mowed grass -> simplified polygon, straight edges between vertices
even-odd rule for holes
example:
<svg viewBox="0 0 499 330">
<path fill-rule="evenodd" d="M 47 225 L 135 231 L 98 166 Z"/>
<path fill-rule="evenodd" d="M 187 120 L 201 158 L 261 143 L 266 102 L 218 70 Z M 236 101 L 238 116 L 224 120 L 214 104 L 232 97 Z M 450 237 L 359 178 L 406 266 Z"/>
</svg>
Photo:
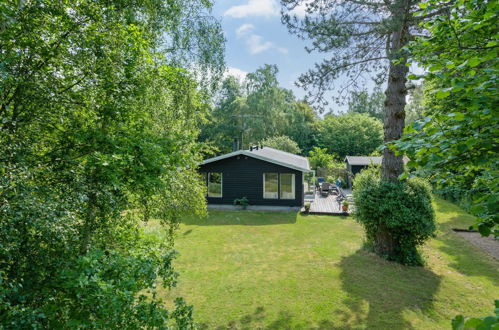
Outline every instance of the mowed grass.
<svg viewBox="0 0 499 330">
<path fill-rule="evenodd" d="M 168 300 L 180 295 L 194 306 L 194 317 L 203 329 L 324 329 L 347 328 L 382 329 L 450 329 L 450 318 L 458 314 L 481 316 L 492 313 L 493 300 L 499 298 L 499 262 L 470 244 L 450 229 L 455 227 L 466 228 L 474 219 L 452 204 L 438 199 L 435 205 L 439 227 L 437 236 L 421 249 L 428 264 L 424 267 L 406 267 L 386 261 L 361 249 L 364 241 L 362 228 L 351 217 L 305 216 L 289 213 L 237 211 L 211 211 L 209 217 L 204 219 L 187 218 L 181 226 L 176 239 L 176 247 L 180 253 L 175 267 L 180 274 L 178 288 L 161 291 L 161 295 Z M 151 224 L 149 231 L 159 232 L 157 225 Z"/>
</svg>

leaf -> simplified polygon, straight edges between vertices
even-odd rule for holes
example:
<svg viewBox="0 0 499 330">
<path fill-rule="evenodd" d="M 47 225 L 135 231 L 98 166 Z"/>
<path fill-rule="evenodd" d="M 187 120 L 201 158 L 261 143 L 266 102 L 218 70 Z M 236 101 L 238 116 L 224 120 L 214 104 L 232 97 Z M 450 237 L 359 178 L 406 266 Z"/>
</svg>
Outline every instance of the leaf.
<svg viewBox="0 0 499 330">
<path fill-rule="evenodd" d="M 442 69 L 443 66 L 439 63 L 437 63 L 433 65 L 429 68 L 430 73 L 431 72 L 435 72 L 441 69 Z"/>
<path fill-rule="evenodd" d="M 468 318 L 464 324 L 465 328 L 475 328 L 480 325 L 481 325 L 482 322 L 483 321 L 477 318 L 470 318 L 469 320 Z"/>
<path fill-rule="evenodd" d="M 437 92 L 436 90 L 435 96 L 440 99 L 443 98 L 445 98 L 450 95 L 450 91 L 448 91 L 438 90 Z"/>
<path fill-rule="evenodd" d="M 491 231 L 491 229 L 487 224 L 481 223 L 478 226 L 478 230 L 482 236 L 486 237 L 490 235 Z"/>
<path fill-rule="evenodd" d="M 461 315 L 459 315 L 453 318 L 451 323 L 452 325 L 452 329 L 455 330 L 463 330 L 464 328 L 464 317 Z"/>
<path fill-rule="evenodd" d="M 468 64 L 470 67 L 475 67 L 481 63 L 482 63 L 482 59 L 478 58 L 479 57 L 476 57 L 469 59 Z"/>
<path fill-rule="evenodd" d="M 464 121 L 465 119 L 465 117 L 463 113 L 459 112 L 455 113 L 454 114 L 454 119 L 458 121 Z"/>
</svg>

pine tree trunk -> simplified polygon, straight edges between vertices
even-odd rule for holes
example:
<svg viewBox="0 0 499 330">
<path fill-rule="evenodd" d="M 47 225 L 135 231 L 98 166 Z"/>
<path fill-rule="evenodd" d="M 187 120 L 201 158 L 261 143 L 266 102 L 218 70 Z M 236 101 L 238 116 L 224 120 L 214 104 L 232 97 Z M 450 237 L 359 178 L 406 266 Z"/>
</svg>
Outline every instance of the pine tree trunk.
<svg viewBox="0 0 499 330">
<path fill-rule="evenodd" d="M 405 113 L 404 109 L 406 104 L 406 97 L 407 93 L 406 86 L 408 68 L 405 63 L 395 64 L 391 63 L 389 72 L 388 85 L 386 92 L 385 107 L 384 134 L 384 140 L 385 144 L 401 138 L 405 122 Z M 397 181 L 403 170 L 403 160 L 402 156 L 396 156 L 391 149 L 385 148 L 383 153 L 382 168 L 382 178 L 389 181 Z"/>
<path fill-rule="evenodd" d="M 393 17 L 399 17 L 399 28 L 390 35 L 389 44 L 387 51 L 389 57 L 392 61 L 390 63 L 385 103 L 384 138 L 385 145 L 388 143 L 401 138 L 405 122 L 405 110 L 407 91 L 406 86 L 407 76 L 409 69 L 406 65 L 407 61 L 406 54 L 400 51 L 408 42 L 408 28 L 406 24 L 409 5 L 409 0 L 399 0 L 394 7 Z M 395 182 L 403 172 L 403 160 L 402 156 L 396 156 L 389 148 L 385 148 L 383 153 L 382 168 L 382 178 L 386 180 Z M 397 63 L 392 62 L 396 59 L 400 61 Z"/>
<path fill-rule="evenodd" d="M 406 24 L 406 20 L 410 3 L 409 0 L 398 0 L 394 6 L 394 11 L 391 16 L 399 18 L 399 28 L 391 34 L 389 39 L 387 53 L 392 60 L 390 63 L 385 102 L 384 137 L 385 146 L 392 141 L 400 139 L 402 135 L 405 122 L 405 110 L 407 91 L 406 84 L 408 71 L 406 54 L 402 51 L 403 47 L 408 43 L 408 29 Z M 381 172 L 383 180 L 394 182 L 398 182 L 398 177 L 404 172 L 403 156 L 396 156 L 390 148 L 384 148 L 383 155 Z M 377 232 L 375 240 L 375 250 L 378 254 L 388 256 L 394 256 L 397 252 L 399 246 L 399 242 L 391 236 L 390 231 L 383 223 Z M 394 63 L 395 58 L 398 62 Z"/>
</svg>

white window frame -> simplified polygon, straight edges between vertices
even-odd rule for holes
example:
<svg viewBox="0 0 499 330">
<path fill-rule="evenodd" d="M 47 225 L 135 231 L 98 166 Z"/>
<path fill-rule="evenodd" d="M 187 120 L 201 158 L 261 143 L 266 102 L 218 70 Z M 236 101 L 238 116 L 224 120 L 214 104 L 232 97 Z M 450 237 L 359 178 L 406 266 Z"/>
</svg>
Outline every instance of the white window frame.
<svg viewBox="0 0 499 330">
<path fill-rule="evenodd" d="M 279 199 L 279 173 L 275 172 L 270 172 L 266 173 L 263 173 L 263 198 L 266 199 L 270 199 L 274 200 L 275 199 Z M 265 181 L 266 174 L 273 174 L 277 175 L 277 188 L 276 197 L 266 197 L 265 184 L 266 179 Z"/>
<path fill-rule="evenodd" d="M 223 198 L 223 172 L 208 172 L 207 175 L 207 197 L 214 198 Z M 210 182 L 210 175 L 213 173 L 219 173 L 220 175 L 220 196 L 210 196 L 210 192 L 209 188 Z"/>
<path fill-rule="evenodd" d="M 296 199 L 295 180 L 295 174 L 293 173 L 280 173 L 279 176 L 279 189 L 278 187 L 279 194 L 279 198 L 283 200 L 292 200 Z M 293 197 L 291 198 L 286 198 L 282 197 L 281 177 L 281 176 L 282 175 L 291 175 L 291 180 L 292 193 Z"/>
</svg>

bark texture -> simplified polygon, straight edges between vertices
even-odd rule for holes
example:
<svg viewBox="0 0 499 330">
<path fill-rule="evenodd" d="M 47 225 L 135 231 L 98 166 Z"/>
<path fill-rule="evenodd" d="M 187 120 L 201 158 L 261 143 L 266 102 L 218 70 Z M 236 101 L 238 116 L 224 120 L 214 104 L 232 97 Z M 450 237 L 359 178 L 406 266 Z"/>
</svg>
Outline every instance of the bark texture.
<svg viewBox="0 0 499 330">
<path fill-rule="evenodd" d="M 406 85 L 409 68 L 407 66 L 407 55 L 403 51 L 403 47 L 409 42 L 409 32 L 408 21 L 410 18 L 410 0 L 400 0 L 396 2 L 392 12 L 392 17 L 398 18 L 397 27 L 391 34 L 387 42 L 387 53 L 391 59 L 387 85 L 385 103 L 384 138 L 385 147 L 388 143 L 401 138 L 405 124 L 405 110 L 407 91 Z M 390 148 L 385 148 L 383 153 L 381 173 L 383 179 L 388 181 L 397 182 L 399 176 L 404 172 L 403 156 L 397 156 Z M 379 229 L 375 239 L 375 249 L 378 254 L 383 255 L 393 255 L 397 253 L 399 242 L 391 236 L 389 230 L 383 225 Z"/>
<path fill-rule="evenodd" d="M 399 139 L 402 135 L 405 122 L 405 110 L 407 91 L 406 86 L 407 76 L 409 69 L 406 65 L 407 61 L 407 55 L 402 50 L 407 44 L 409 40 L 409 29 L 408 24 L 410 17 L 410 0 L 398 0 L 393 8 L 392 17 L 396 18 L 397 23 L 387 42 L 387 53 L 391 60 L 386 91 L 385 108 L 384 133 L 384 139 L 385 145 L 391 141 Z M 389 148 L 385 148 L 383 153 L 382 168 L 382 178 L 389 181 L 397 181 L 399 176 L 403 173 L 403 160 L 402 156 L 397 156 Z M 399 60 L 395 64 L 394 60 Z"/>
</svg>

